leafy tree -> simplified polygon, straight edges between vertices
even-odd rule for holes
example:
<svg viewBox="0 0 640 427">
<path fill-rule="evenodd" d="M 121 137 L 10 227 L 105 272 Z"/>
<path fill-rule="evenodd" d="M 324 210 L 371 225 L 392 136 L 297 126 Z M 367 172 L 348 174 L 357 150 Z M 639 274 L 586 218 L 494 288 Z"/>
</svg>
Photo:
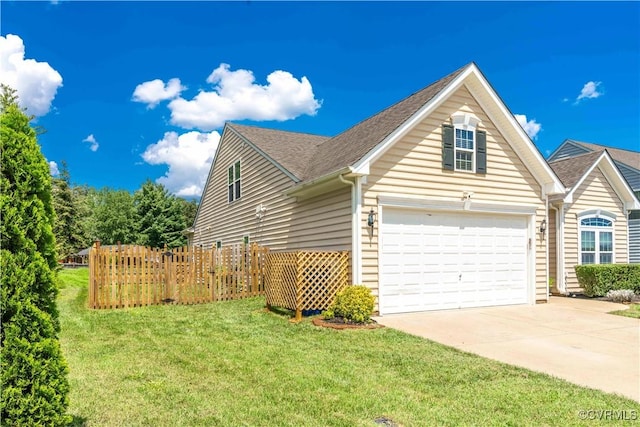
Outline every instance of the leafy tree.
<svg viewBox="0 0 640 427">
<path fill-rule="evenodd" d="M 108 188 L 104 188 L 96 192 L 94 199 L 90 201 L 93 214 L 92 232 L 95 238 L 100 239 L 102 244 L 108 245 L 120 242 L 124 244 L 134 244 L 138 242 L 136 209 L 134 205 L 133 196 L 128 192 L 124 190 L 115 190 Z"/>
<path fill-rule="evenodd" d="M 81 227 L 77 202 L 70 181 L 70 175 L 66 164 L 63 160 L 58 177 L 52 179 L 52 189 L 54 209 L 56 213 L 56 219 L 54 223 L 54 234 L 56 238 L 58 252 L 59 256 L 65 258 L 76 253 L 85 247 L 85 240 L 83 237 L 83 231 Z"/>
<path fill-rule="evenodd" d="M 183 214 L 185 219 L 186 226 L 189 227 L 193 225 L 197 214 L 198 206 L 196 200 L 191 200 L 189 201 L 185 199 L 179 198 L 179 200 L 182 205 Z"/>
<path fill-rule="evenodd" d="M 161 247 L 165 244 L 169 247 L 177 247 L 186 244 L 186 239 L 182 232 L 187 226 L 182 200 L 170 194 L 163 185 L 147 180 L 135 194 L 134 198 L 138 220 L 139 242 L 146 246 Z"/>
<path fill-rule="evenodd" d="M 55 268 L 58 263 L 53 232 L 54 214 L 51 197 L 51 179 L 47 163 L 40 151 L 35 131 L 30 125 L 30 118 L 18 107 L 15 92 L 3 85 L 0 97 L 0 153 L 1 158 L 0 195 L 0 281 L 0 309 L 1 313 L 0 348 L 2 356 L 0 360 L 0 415 L 3 425 L 67 425 L 71 420 L 67 414 L 69 385 L 67 379 L 68 369 L 63 357 L 58 339 L 59 326 L 56 299 Z"/>
</svg>

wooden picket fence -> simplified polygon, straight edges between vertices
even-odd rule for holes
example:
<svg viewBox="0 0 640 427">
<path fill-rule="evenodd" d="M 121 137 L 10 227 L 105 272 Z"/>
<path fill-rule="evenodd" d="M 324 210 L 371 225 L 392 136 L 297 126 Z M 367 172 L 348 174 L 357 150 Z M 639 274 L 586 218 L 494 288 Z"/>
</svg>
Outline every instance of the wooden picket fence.
<svg viewBox="0 0 640 427">
<path fill-rule="evenodd" d="M 265 295 L 267 307 L 274 306 L 295 310 L 297 321 L 301 320 L 303 310 L 324 310 L 330 305 L 337 293 L 349 284 L 349 251 L 338 252 L 334 251 L 297 251 L 295 252 L 275 252 L 266 254 L 264 266 Z"/>
<path fill-rule="evenodd" d="M 130 245 L 101 246 L 97 242 L 89 253 L 89 307 L 97 309 L 108 308 L 121 308 L 165 304 L 194 304 L 264 295 L 264 260 L 268 250 L 256 244 L 248 245 L 240 245 L 218 249 L 204 249 L 200 247 L 185 247 L 170 249 L 161 249 Z"/>
</svg>

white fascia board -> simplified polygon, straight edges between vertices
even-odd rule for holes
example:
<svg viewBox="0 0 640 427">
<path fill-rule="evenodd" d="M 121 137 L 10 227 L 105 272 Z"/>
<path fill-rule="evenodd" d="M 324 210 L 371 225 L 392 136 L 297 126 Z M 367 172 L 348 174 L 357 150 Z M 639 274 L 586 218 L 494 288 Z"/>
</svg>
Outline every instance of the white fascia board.
<svg viewBox="0 0 640 427">
<path fill-rule="evenodd" d="M 354 172 L 364 174 L 364 170 L 368 171 L 370 164 L 374 162 L 379 158 L 392 146 L 438 107 L 454 92 L 459 88 L 470 73 L 478 72 L 477 68 L 472 64 L 451 82 L 436 96 L 423 106 L 399 127 L 390 134 L 373 149 L 352 166 Z"/>
<path fill-rule="evenodd" d="M 296 194 L 303 193 L 309 189 L 319 184 L 321 184 L 334 179 L 338 179 L 339 175 L 344 175 L 349 176 L 349 174 L 353 173 L 353 169 L 350 167 L 346 167 L 339 170 L 317 178 L 311 181 L 300 183 L 286 190 L 284 194 L 288 196 L 295 196 Z"/>
<path fill-rule="evenodd" d="M 640 203 L 635 196 L 633 190 L 623 176 L 613 160 L 606 150 L 605 150 L 603 158 L 599 161 L 602 163 L 601 169 L 624 204 L 626 209 L 640 209 Z"/>
<path fill-rule="evenodd" d="M 407 196 L 399 196 L 388 194 L 381 194 L 377 197 L 379 205 L 397 207 L 401 207 L 433 210 L 440 211 L 463 211 L 471 213 L 496 213 L 522 215 L 535 215 L 538 207 L 535 205 L 524 205 L 493 203 L 489 202 L 471 200 L 467 207 L 465 207 L 465 202 L 460 200 L 438 200 Z"/>
<path fill-rule="evenodd" d="M 558 189 L 555 183 L 547 183 L 543 185 L 543 196 L 547 196 L 560 195 L 567 194 L 565 193 L 569 190 L 563 185 L 562 187 L 562 191 L 558 191 Z"/>
<path fill-rule="evenodd" d="M 640 209 L 640 204 L 636 198 L 634 193 L 605 149 L 601 155 L 583 175 L 565 197 L 564 201 L 567 203 L 572 203 L 574 193 L 583 183 L 588 176 L 593 172 L 598 166 L 607 179 L 615 192 L 622 202 L 627 210 L 632 209 Z"/>
<path fill-rule="evenodd" d="M 565 196 L 564 200 L 566 204 L 567 203 L 573 203 L 573 195 L 577 189 L 581 186 L 584 181 L 598 165 L 600 161 L 606 153 L 603 152 L 602 154 L 589 168 L 576 183 Z"/>
<path fill-rule="evenodd" d="M 566 191 L 564 186 L 548 164 L 534 144 L 510 111 L 509 111 L 488 82 L 474 65 L 475 75 L 483 88 L 485 93 L 489 95 L 490 101 L 498 108 L 500 112 L 507 120 L 511 132 L 505 129 L 500 125 L 500 121 L 491 113 L 491 109 L 487 108 L 487 104 L 483 102 L 481 94 L 475 93 L 472 87 L 467 86 L 469 90 L 485 112 L 494 124 L 503 135 L 507 135 L 515 132 L 517 139 L 513 142 L 517 145 L 510 144 L 516 153 L 521 159 L 529 157 L 522 154 L 528 154 L 535 159 L 536 165 L 531 172 L 536 179 L 542 186 L 546 188 L 546 195 L 562 194 Z"/>
</svg>

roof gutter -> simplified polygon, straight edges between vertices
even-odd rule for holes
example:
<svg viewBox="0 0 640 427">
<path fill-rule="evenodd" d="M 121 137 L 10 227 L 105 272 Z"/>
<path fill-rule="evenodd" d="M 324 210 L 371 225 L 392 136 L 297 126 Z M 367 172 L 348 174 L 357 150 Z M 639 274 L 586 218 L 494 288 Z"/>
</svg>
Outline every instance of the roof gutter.
<svg viewBox="0 0 640 427">
<path fill-rule="evenodd" d="M 306 181 L 293 186 L 285 191 L 284 194 L 288 196 L 294 196 L 298 195 L 303 194 L 308 190 L 316 186 L 330 181 L 342 176 L 343 175 L 353 173 L 353 169 L 350 167 L 345 167 L 345 168 L 338 170 L 310 181 Z"/>
</svg>

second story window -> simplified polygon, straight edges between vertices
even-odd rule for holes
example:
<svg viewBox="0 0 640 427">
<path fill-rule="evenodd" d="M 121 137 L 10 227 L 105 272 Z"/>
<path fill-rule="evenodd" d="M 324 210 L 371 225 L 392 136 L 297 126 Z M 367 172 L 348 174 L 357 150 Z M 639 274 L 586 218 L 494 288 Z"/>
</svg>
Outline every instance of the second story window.
<svg viewBox="0 0 640 427">
<path fill-rule="evenodd" d="M 241 196 L 241 174 L 240 161 L 238 161 L 229 167 L 228 172 L 228 202 L 230 203 L 240 198 Z"/>
<path fill-rule="evenodd" d="M 455 170 L 474 171 L 474 154 L 475 150 L 474 145 L 474 131 L 455 128 Z"/>
</svg>

